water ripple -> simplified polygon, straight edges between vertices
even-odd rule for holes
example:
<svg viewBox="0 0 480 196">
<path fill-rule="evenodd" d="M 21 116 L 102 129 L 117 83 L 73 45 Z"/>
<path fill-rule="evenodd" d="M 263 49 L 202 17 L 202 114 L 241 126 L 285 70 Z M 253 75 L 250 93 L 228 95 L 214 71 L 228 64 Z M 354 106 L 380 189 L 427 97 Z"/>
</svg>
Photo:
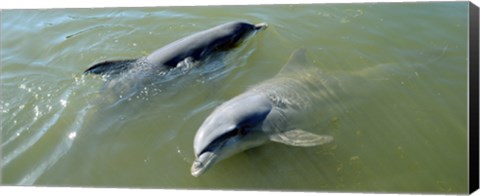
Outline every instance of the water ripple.
<svg viewBox="0 0 480 196">
<path fill-rule="evenodd" d="M 37 143 L 50 129 L 50 128 L 56 124 L 62 115 L 65 110 L 65 107 L 61 107 L 52 117 L 37 130 L 35 132 L 30 138 L 21 145 L 16 148 L 16 149 L 12 151 L 14 152 L 8 153 L 2 158 L 2 167 L 4 167 L 10 163 L 10 162 L 18 157 Z M 68 98 L 72 93 L 72 89 L 69 89 L 63 93 L 61 97 L 62 100 L 67 100 Z M 34 120 L 32 124 L 38 123 L 40 121 Z"/>
<path fill-rule="evenodd" d="M 37 179 L 47 170 L 57 162 L 61 157 L 67 153 L 72 146 L 78 131 L 80 131 L 83 125 L 85 117 L 91 108 L 89 107 L 85 107 L 79 112 L 72 125 L 66 133 L 67 135 L 62 138 L 60 143 L 54 148 L 55 150 L 49 155 L 36 167 L 20 180 L 18 184 L 21 185 L 30 185 L 34 184 Z"/>
</svg>

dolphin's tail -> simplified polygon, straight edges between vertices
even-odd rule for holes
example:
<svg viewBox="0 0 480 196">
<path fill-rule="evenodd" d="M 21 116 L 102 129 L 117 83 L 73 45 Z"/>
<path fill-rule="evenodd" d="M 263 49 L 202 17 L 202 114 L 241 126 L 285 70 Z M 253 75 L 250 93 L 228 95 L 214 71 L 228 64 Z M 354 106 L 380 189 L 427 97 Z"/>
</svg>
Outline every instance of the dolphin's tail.
<svg viewBox="0 0 480 196">
<path fill-rule="evenodd" d="M 94 64 L 84 71 L 84 74 L 88 74 L 111 75 L 116 75 L 127 70 L 134 65 L 137 60 L 138 59 L 130 59 L 128 60 L 118 60 L 106 61 Z"/>
</svg>

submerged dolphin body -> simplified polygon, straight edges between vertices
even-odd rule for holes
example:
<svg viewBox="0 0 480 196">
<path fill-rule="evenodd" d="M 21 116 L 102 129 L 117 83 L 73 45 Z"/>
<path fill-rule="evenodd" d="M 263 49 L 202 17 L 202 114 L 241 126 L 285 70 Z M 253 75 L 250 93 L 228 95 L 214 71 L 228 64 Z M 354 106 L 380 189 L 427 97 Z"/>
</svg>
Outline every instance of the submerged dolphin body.
<svg viewBox="0 0 480 196">
<path fill-rule="evenodd" d="M 302 121 L 302 115 L 313 106 L 318 98 L 310 94 L 311 90 L 322 88 L 317 86 L 317 81 L 320 71 L 312 65 L 306 69 L 298 69 L 293 66 L 300 65 L 305 68 L 306 58 L 304 50 L 298 50 L 291 56 L 289 61 L 277 76 L 260 84 L 222 104 L 211 113 L 199 128 L 194 139 L 194 151 L 196 158 L 191 168 L 191 174 L 196 177 L 200 175 L 217 162 L 243 151 L 263 144 L 268 141 L 272 141 L 294 146 L 314 146 L 324 144 L 333 140 L 332 136 L 322 136 L 301 130 L 297 127 L 295 122 Z"/>
<path fill-rule="evenodd" d="M 85 74 L 116 75 L 136 67 L 147 66 L 147 70 L 159 72 L 175 68 L 183 62 L 197 62 L 205 59 L 213 53 L 219 51 L 224 51 L 233 48 L 239 44 L 249 35 L 253 32 L 263 29 L 267 27 L 266 23 L 255 24 L 257 25 L 243 22 L 229 22 L 191 35 L 178 40 L 158 49 L 149 55 L 138 59 L 118 60 L 106 61 L 94 64 L 84 71 Z"/>
</svg>

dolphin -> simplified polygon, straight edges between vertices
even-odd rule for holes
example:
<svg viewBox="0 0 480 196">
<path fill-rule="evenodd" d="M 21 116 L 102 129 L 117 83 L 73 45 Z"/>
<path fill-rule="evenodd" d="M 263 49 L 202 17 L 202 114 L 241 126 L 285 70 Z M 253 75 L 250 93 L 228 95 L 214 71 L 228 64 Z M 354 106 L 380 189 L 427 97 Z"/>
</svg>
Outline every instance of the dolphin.
<svg viewBox="0 0 480 196">
<path fill-rule="evenodd" d="M 305 131 L 295 126 L 301 125 L 307 111 L 315 107 L 317 97 L 312 94 L 312 90 L 322 89 L 318 80 L 321 73 L 315 66 L 306 67 L 307 61 L 304 49 L 299 49 L 291 55 L 289 61 L 276 76 L 257 85 L 217 107 L 206 119 L 197 131 L 194 140 L 193 146 L 196 159 L 191 166 L 191 174 L 197 178 L 217 162 L 232 156 L 245 150 L 259 146 L 269 141 L 282 143 L 287 145 L 307 147 L 320 145 L 332 141 L 333 137 L 319 135 Z M 307 68 L 298 69 L 300 65 Z"/>
<path fill-rule="evenodd" d="M 163 47 L 156 50 L 147 56 L 135 59 L 117 60 L 110 60 L 94 64 L 85 70 L 83 74 L 94 74 L 114 76 L 129 70 L 135 67 L 144 66 L 151 67 L 155 71 L 159 72 L 163 71 L 167 71 L 178 66 L 183 62 L 197 62 L 205 59 L 213 53 L 219 51 L 225 51 L 238 45 L 253 32 L 264 29 L 268 26 L 266 23 L 252 24 L 244 22 L 230 22 L 199 32 L 198 32 L 171 43 Z"/>
</svg>

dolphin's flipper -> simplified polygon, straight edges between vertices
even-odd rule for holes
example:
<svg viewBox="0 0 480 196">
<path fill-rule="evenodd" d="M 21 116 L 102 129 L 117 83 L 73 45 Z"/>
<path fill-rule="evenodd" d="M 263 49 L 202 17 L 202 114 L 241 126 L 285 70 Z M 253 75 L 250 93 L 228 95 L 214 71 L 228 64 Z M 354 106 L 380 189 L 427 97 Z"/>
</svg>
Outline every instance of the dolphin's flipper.
<svg viewBox="0 0 480 196">
<path fill-rule="evenodd" d="M 85 69 L 84 74 L 95 74 L 104 75 L 108 74 L 111 75 L 115 75 L 127 70 L 132 66 L 134 65 L 137 60 L 138 59 L 131 59 L 127 60 L 118 60 L 106 61 L 99 63 L 93 65 L 86 70 Z"/>
<path fill-rule="evenodd" d="M 296 146 L 306 147 L 320 145 L 327 143 L 333 140 L 333 137 L 329 136 L 322 136 L 318 135 L 298 129 L 295 129 L 271 135 L 270 138 L 271 141 L 282 143 L 287 145 Z"/>
</svg>

